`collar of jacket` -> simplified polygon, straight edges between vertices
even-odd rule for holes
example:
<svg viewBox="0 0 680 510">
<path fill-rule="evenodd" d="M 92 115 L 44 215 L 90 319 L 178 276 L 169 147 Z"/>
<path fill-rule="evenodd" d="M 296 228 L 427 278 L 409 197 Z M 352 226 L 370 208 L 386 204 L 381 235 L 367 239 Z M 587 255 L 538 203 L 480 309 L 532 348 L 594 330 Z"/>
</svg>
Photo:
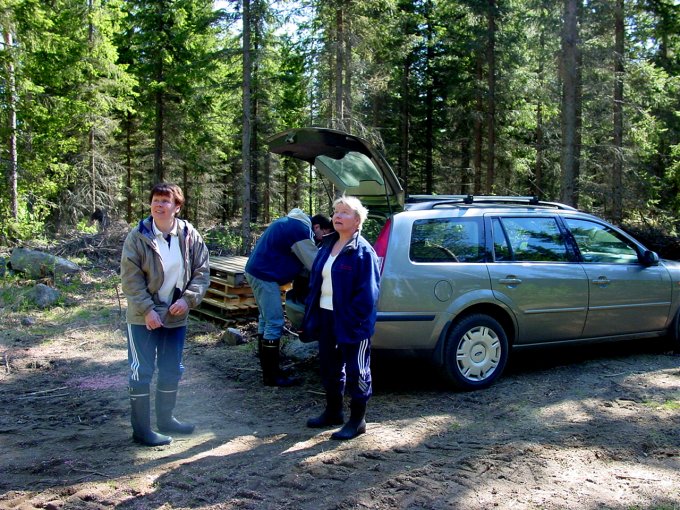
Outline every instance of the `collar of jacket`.
<svg viewBox="0 0 680 510">
<path fill-rule="evenodd" d="M 154 240 L 155 238 L 153 227 L 153 220 L 152 215 L 142 220 L 140 220 L 138 229 L 139 233 L 150 240 Z M 177 232 L 178 237 L 181 233 L 185 238 L 189 230 L 188 229 L 187 222 L 176 217 L 177 225 Z"/>
<path fill-rule="evenodd" d="M 359 246 L 359 241 L 360 231 L 356 231 L 351 238 L 346 244 L 341 251 L 350 250 L 357 250 Z M 339 239 L 339 235 L 337 232 L 333 232 L 324 237 L 324 242 L 327 242 L 330 247 Z M 325 241 L 327 237 L 330 241 Z"/>
</svg>

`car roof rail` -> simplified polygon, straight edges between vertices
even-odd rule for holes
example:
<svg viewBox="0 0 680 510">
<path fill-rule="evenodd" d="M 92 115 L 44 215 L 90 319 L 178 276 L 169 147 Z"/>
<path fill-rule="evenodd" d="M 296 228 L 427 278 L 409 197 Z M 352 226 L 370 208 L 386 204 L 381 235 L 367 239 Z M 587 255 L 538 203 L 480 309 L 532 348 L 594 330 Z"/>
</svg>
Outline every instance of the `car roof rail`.
<svg viewBox="0 0 680 510">
<path fill-rule="evenodd" d="M 576 210 L 574 207 L 561 203 L 540 200 L 537 196 L 508 196 L 476 195 L 469 194 L 467 195 L 412 195 L 408 197 L 406 201 L 408 210 L 425 210 L 435 208 L 439 206 L 461 204 L 470 205 L 474 203 L 495 204 L 504 204 L 523 205 L 548 207 L 565 210 Z"/>
</svg>

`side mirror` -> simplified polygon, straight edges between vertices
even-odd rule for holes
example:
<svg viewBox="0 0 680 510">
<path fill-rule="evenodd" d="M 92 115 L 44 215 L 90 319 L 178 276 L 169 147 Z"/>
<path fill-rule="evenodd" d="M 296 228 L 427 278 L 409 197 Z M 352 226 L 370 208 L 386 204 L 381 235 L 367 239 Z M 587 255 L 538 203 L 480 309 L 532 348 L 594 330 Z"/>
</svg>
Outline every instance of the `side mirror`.
<svg viewBox="0 0 680 510">
<path fill-rule="evenodd" d="M 658 266 L 660 260 L 658 254 L 654 252 L 646 249 L 642 256 L 642 260 L 641 261 L 643 265 L 647 267 L 654 266 Z"/>
</svg>

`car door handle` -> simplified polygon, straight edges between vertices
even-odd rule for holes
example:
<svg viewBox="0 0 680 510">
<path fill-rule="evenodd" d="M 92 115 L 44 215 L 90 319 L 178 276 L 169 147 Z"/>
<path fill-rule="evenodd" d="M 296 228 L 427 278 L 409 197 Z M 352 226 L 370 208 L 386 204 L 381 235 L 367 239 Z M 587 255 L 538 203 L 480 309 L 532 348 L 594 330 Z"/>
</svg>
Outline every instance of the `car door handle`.
<svg viewBox="0 0 680 510">
<path fill-rule="evenodd" d="M 592 283 L 601 286 L 606 286 L 610 284 L 612 282 L 608 278 L 604 276 L 600 276 L 599 278 L 592 280 Z"/>
<path fill-rule="evenodd" d="M 513 275 L 509 275 L 504 278 L 502 278 L 498 281 L 502 284 L 505 285 L 513 286 L 518 285 L 522 283 L 522 280 Z"/>
</svg>

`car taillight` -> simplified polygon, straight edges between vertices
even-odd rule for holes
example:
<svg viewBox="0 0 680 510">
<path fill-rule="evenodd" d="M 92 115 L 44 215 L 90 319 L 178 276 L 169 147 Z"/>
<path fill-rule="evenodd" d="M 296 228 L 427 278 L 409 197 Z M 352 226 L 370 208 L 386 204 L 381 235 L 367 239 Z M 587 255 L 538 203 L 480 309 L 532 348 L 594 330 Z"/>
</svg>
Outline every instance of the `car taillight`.
<svg viewBox="0 0 680 510">
<path fill-rule="evenodd" d="M 388 219 L 383 227 L 380 232 L 374 244 L 374 249 L 378 257 L 380 266 L 380 273 L 382 274 L 389 239 L 391 223 L 391 219 Z"/>
</svg>

